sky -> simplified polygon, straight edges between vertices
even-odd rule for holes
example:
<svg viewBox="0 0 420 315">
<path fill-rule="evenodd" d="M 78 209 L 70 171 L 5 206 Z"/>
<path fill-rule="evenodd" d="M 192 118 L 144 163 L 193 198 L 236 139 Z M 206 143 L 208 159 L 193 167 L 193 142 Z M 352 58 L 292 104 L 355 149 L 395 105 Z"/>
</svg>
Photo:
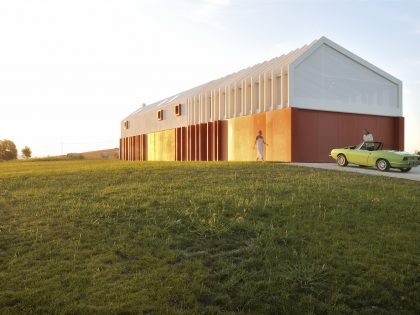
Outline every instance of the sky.
<svg viewBox="0 0 420 315">
<path fill-rule="evenodd" d="M 19 151 L 26 145 L 32 149 L 34 156 L 48 156 L 118 147 L 120 132 L 120 121 L 145 103 L 149 104 L 172 95 L 291 51 L 324 36 L 403 81 L 403 114 L 405 118 L 405 139 L 406 151 L 420 150 L 420 1 L 399 1 L 261 0 L 54 0 L 0 0 L 0 138 L 14 141 Z"/>
</svg>

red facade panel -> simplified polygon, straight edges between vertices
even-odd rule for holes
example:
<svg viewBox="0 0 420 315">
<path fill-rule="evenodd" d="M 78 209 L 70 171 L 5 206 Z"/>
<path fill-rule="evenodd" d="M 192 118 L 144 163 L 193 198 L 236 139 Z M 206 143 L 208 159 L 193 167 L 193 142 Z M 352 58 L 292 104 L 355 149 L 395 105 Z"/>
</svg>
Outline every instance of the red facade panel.
<svg viewBox="0 0 420 315">
<path fill-rule="evenodd" d="M 181 149 L 182 145 L 181 140 L 182 142 L 181 132 L 181 128 L 176 128 L 175 131 L 175 151 L 176 149 L 175 155 L 175 159 L 176 161 L 180 161 L 181 160 L 181 156 L 182 152 Z"/>
<path fill-rule="evenodd" d="M 133 160 L 134 160 L 135 146 L 135 138 L 133 135 L 131 138 L 130 136 L 131 144 L 131 154 L 130 159 Z"/>
<path fill-rule="evenodd" d="M 142 161 L 143 159 L 143 135 L 139 135 L 139 160 Z"/>
<path fill-rule="evenodd" d="M 214 144 L 213 125 L 213 123 L 212 122 L 208 122 L 207 125 L 207 161 L 213 161 L 214 159 L 214 147 L 213 149 Z"/>
<path fill-rule="evenodd" d="M 176 142 L 175 140 L 176 148 L 176 161 L 186 161 L 188 160 L 188 156 L 189 144 L 188 139 L 187 132 L 189 132 L 189 128 L 185 127 L 178 127 L 180 128 L 176 128 L 175 132 Z"/>
<path fill-rule="evenodd" d="M 125 147 L 125 151 L 124 155 L 125 153 L 125 158 L 123 159 L 128 160 L 128 148 L 129 150 L 128 145 L 128 138 L 125 138 L 125 142 L 124 147 Z"/>
<path fill-rule="evenodd" d="M 218 145 L 217 143 L 218 151 L 218 160 L 228 160 L 228 122 L 225 120 L 220 120 L 222 121 L 218 121 Z"/>
<path fill-rule="evenodd" d="M 199 150 L 199 125 L 195 125 L 193 131 L 194 129 L 194 151 L 195 161 L 199 161 L 200 157 Z"/>
<path fill-rule="evenodd" d="M 200 138 L 199 140 L 200 134 L 200 125 L 196 125 L 195 128 L 195 161 L 199 161 L 200 159 Z"/>
<path fill-rule="evenodd" d="M 135 160 L 139 160 L 140 158 L 140 135 L 136 135 L 138 136 L 135 136 L 135 154 L 134 158 Z"/>
<path fill-rule="evenodd" d="M 403 118 L 343 113 L 317 111 L 311 110 L 304 110 L 292 108 L 292 162 L 333 162 L 329 156 L 331 149 L 358 144 L 362 141 L 363 131 L 365 128 L 372 132 L 375 140 L 383 142 L 386 149 L 401 149 L 399 138 L 403 139 L 403 134 L 401 133 L 400 120 L 403 126 Z"/>
<path fill-rule="evenodd" d="M 188 139 L 187 128 L 185 127 L 181 127 L 181 144 L 182 142 L 181 151 L 181 160 L 183 161 L 187 161 L 188 159 Z"/>
<path fill-rule="evenodd" d="M 149 135 L 145 134 L 143 136 L 143 160 L 146 161 L 148 160 L 148 136 Z"/>
<path fill-rule="evenodd" d="M 208 160 L 207 159 L 207 124 L 205 123 L 199 125 L 199 160 L 204 161 Z"/>
<path fill-rule="evenodd" d="M 397 117 L 394 119 L 395 125 L 394 129 L 396 130 L 394 137 L 395 146 L 399 151 L 403 151 L 404 149 L 404 126 L 405 124 L 404 117 Z"/>
<path fill-rule="evenodd" d="M 195 125 L 191 125 L 189 126 L 188 127 L 188 144 L 189 146 L 188 151 L 189 157 L 188 155 L 188 160 L 193 161 L 195 161 Z"/>
</svg>

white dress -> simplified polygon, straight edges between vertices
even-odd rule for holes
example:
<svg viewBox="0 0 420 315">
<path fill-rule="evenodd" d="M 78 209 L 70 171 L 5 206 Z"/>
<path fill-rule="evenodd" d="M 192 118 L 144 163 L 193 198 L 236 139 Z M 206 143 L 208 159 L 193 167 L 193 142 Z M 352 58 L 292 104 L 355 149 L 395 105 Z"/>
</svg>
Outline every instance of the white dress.
<svg viewBox="0 0 420 315">
<path fill-rule="evenodd" d="M 264 159 L 264 155 L 263 148 L 264 141 L 262 136 L 257 136 L 257 147 L 258 151 L 257 154 L 257 158 L 259 158 Z"/>
</svg>

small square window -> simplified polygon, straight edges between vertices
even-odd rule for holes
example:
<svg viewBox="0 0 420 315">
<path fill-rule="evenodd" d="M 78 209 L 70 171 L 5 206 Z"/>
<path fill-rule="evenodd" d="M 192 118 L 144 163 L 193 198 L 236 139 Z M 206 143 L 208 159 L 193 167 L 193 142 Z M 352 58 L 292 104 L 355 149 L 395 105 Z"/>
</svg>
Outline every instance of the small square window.
<svg viewBox="0 0 420 315">
<path fill-rule="evenodd" d="M 182 106 L 182 104 L 177 104 L 175 107 L 175 115 L 177 116 L 181 116 Z"/>
</svg>

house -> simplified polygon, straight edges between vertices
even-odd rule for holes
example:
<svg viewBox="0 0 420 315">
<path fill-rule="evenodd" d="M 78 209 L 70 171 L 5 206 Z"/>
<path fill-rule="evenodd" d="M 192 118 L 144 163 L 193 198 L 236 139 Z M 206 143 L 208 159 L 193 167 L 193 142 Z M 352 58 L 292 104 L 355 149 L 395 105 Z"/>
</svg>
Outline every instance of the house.
<svg viewBox="0 0 420 315">
<path fill-rule="evenodd" d="M 261 130 L 267 143 L 265 154 L 267 160 L 289 162 L 330 162 L 329 153 L 332 148 L 352 145 L 361 142 L 364 127 L 372 132 L 376 140 L 384 142 L 384 147 L 388 149 L 404 150 L 404 119 L 402 115 L 402 82 L 396 78 L 328 39 L 323 37 L 307 45 L 281 56 L 185 91 L 139 109 L 121 121 L 120 158 L 124 160 L 173 161 L 211 161 L 215 160 L 246 161 L 255 160 L 257 153 L 253 146 L 257 133 Z"/>
</svg>

